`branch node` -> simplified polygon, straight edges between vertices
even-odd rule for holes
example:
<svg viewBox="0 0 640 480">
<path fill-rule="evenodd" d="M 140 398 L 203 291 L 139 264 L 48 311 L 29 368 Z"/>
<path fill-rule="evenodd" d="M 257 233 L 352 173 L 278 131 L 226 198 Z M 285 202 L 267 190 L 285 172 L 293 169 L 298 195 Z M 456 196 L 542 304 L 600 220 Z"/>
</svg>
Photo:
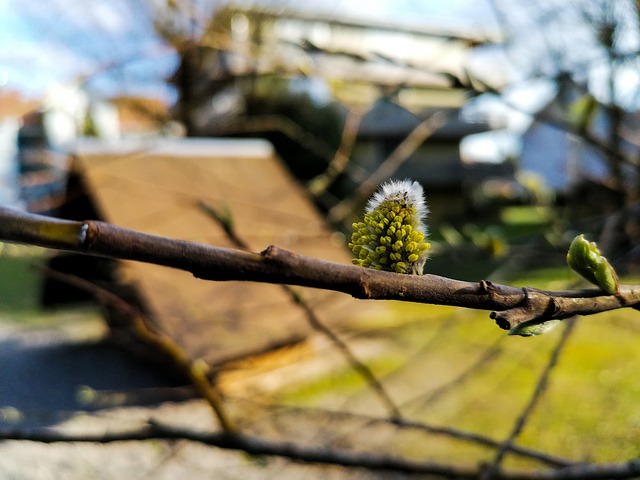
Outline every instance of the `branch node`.
<svg viewBox="0 0 640 480">
<path fill-rule="evenodd" d="M 479 283 L 480 291 L 482 293 L 492 294 L 495 290 L 495 289 L 491 281 L 483 280 L 482 279 Z"/>
<path fill-rule="evenodd" d="M 548 310 L 548 311 L 544 313 L 549 315 L 554 318 L 558 316 L 560 316 L 562 310 L 561 306 L 556 298 L 550 297 L 550 300 Z"/>
<path fill-rule="evenodd" d="M 550 320 L 567 318 L 569 315 L 564 310 L 561 303 L 554 297 L 538 290 L 524 287 L 522 289 L 524 293 L 524 298 L 519 304 L 512 308 L 501 311 L 493 311 L 490 316 L 502 330 L 510 330 L 521 324 L 526 322 L 537 321 L 541 322 Z"/>
<path fill-rule="evenodd" d="M 261 252 L 260 251 L 260 255 L 266 258 L 277 256 L 278 251 L 277 253 L 278 248 L 274 245 L 269 245 L 268 247 Z"/>
<path fill-rule="evenodd" d="M 87 238 L 87 232 L 89 228 L 89 224 L 87 223 L 83 223 L 80 228 L 80 232 L 78 236 L 78 240 L 81 246 L 84 244 Z"/>
<path fill-rule="evenodd" d="M 270 245 L 259 254 L 266 259 L 272 262 L 283 262 L 290 261 L 288 260 L 296 255 L 294 253 L 286 249 L 281 248 L 275 245 Z"/>
<path fill-rule="evenodd" d="M 493 311 L 490 314 L 490 318 L 494 320 L 495 320 L 496 325 L 501 329 L 506 330 L 510 330 L 511 326 L 509 322 L 501 312 Z"/>
<path fill-rule="evenodd" d="M 363 280 L 360 281 L 359 285 L 361 289 L 362 295 L 361 299 L 367 299 L 371 298 L 372 293 L 369 285 L 367 281 L 363 279 Z"/>
<path fill-rule="evenodd" d="M 89 250 L 95 239 L 98 238 L 99 232 L 99 228 L 96 222 L 92 221 L 84 221 L 80 228 L 80 232 L 78 235 L 78 241 L 80 246 L 84 249 Z"/>
</svg>

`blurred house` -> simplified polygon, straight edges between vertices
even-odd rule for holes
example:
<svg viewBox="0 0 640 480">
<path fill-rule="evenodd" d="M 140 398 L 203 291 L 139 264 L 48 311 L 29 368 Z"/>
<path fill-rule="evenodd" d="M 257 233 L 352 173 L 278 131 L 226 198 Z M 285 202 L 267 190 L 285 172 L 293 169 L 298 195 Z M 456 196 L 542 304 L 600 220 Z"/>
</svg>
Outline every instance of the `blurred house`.
<svg viewBox="0 0 640 480">
<path fill-rule="evenodd" d="M 20 198 L 28 210 L 39 212 L 53 211 L 62 204 L 69 168 L 69 152 L 74 149 L 78 141 L 86 137 L 94 137 L 114 142 L 124 137 L 182 136 L 181 130 L 168 121 L 168 108 L 163 102 L 152 99 L 125 97 L 118 97 L 111 99 L 97 98 L 78 85 L 72 84 L 53 87 L 41 101 L 33 102 L 22 112 L 14 140 L 16 146 L 18 178 L 13 181 L 19 184 Z"/>
<path fill-rule="evenodd" d="M 31 110 L 37 107 L 37 102 L 23 98 L 20 94 L 14 91 L 0 91 L 0 205 L 9 206 L 20 206 L 19 168 L 18 161 L 18 133 L 22 124 L 21 117 Z"/>
<path fill-rule="evenodd" d="M 543 179 L 548 186 L 560 195 L 576 197 L 583 206 L 599 211 L 616 210 L 624 192 L 636 198 L 640 178 L 636 167 L 640 152 L 640 137 L 637 133 L 640 122 L 639 113 L 600 104 L 582 88 L 567 79 L 560 82 L 556 95 L 534 115 L 530 127 L 523 133 L 519 167 L 524 171 L 533 172 Z"/>
<path fill-rule="evenodd" d="M 13 118 L 0 118 L 0 205 L 7 206 L 19 206 L 19 201 L 17 147 L 17 136 L 19 128 L 19 123 L 17 119 Z"/>
<path fill-rule="evenodd" d="M 205 127 L 208 121 L 206 111 L 215 108 L 214 96 L 239 79 L 275 76 L 292 79 L 307 77 L 325 81 L 324 93 L 320 83 L 314 83 L 315 96 L 329 95 L 347 105 L 367 108 L 379 95 L 379 86 L 401 87 L 401 97 L 411 97 L 412 103 L 430 107 L 459 105 L 463 96 L 459 79 L 465 75 L 464 65 L 471 48 L 494 39 L 488 35 L 474 32 L 455 32 L 390 23 L 366 21 L 284 9 L 268 10 L 258 7 L 225 7 L 216 12 L 198 46 L 184 51 L 180 67 L 173 79 L 181 94 L 180 105 L 183 121 L 197 130 Z M 220 99 L 226 104 L 231 103 L 227 95 Z"/>
<path fill-rule="evenodd" d="M 18 92 L 11 90 L 0 89 L 0 118 L 19 118 L 38 107 L 39 101 L 32 99 L 25 98 Z"/>
<path fill-rule="evenodd" d="M 435 125 L 432 132 L 427 132 L 427 139 L 416 148 L 397 168 L 395 176 L 402 178 L 407 177 L 417 180 L 429 190 L 457 188 L 466 181 L 471 172 L 461 161 L 460 152 L 460 142 L 465 136 L 485 131 L 489 128 L 487 124 L 466 122 L 460 117 L 458 108 L 447 108 L 422 110 L 418 116 L 388 97 L 381 97 L 362 118 L 358 131 L 358 138 L 352 155 L 354 163 L 368 172 L 372 172 L 380 166 L 416 128 L 436 114 L 442 114 L 442 121 Z"/>
<path fill-rule="evenodd" d="M 95 218 L 147 233 L 230 248 L 241 248 L 209 212 L 212 207 L 232 221 L 235 234 L 256 253 L 273 244 L 308 256 L 348 264 L 350 257 L 342 240 L 334 235 L 295 180 L 286 172 L 268 142 L 258 139 L 137 139 L 114 143 L 88 139 L 77 146 L 65 204 L 59 211 L 60 217 L 78 220 Z M 114 292 L 145 314 L 146 320 L 176 341 L 191 358 L 200 358 L 213 366 L 303 343 L 311 356 L 322 353 L 322 343 L 306 342 L 319 339 L 303 307 L 283 286 L 248 282 L 201 281 L 188 272 L 139 262 L 119 261 L 62 253 L 51 261 L 52 268 L 82 277 Z M 386 307 L 380 303 L 362 302 L 344 294 L 316 289 L 296 288 L 296 292 L 316 314 L 318 319 L 337 330 L 348 329 L 351 322 L 387 314 Z M 108 305 L 106 317 L 114 342 L 126 350 L 158 363 L 164 360 L 156 348 L 150 349 L 144 335 L 131 326 L 130 314 Z M 50 278 L 44 288 L 43 301 L 47 305 L 86 299 L 87 293 Z"/>
<path fill-rule="evenodd" d="M 79 138 L 86 135 L 98 136 L 113 140 L 120 136 L 119 126 L 116 108 L 105 100 L 94 98 L 79 85 L 69 84 L 52 87 L 37 106 L 23 115 L 17 137 L 19 169 L 20 175 L 20 197 L 30 211 L 45 212 L 55 210 L 62 201 L 68 173 L 68 151 Z"/>
<path fill-rule="evenodd" d="M 423 121 L 437 110 L 444 110 L 446 122 L 435 130 L 391 175 L 417 178 L 430 188 L 462 190 L 462 181 L 471 173 L 460 160 L 459 143 L 466 134 L 488 130 L 488 124 L 473 124 L 458 117 L 459 110 L 467 98 L 465 64 L 472 48 L 496 39 L 483 32 L 456 32 L 381 22 L 374 22 L 287 10 L 270 10 L 234 6 L 219 10 L 212 19 L 199 45 L 183 52 L 180 66 L 172 79 L 181 96 L 173 111 L 191 136 L 259 135 L 271 140 L 281 157 L 299 178 L 308 181 L 324 172 L 342 142 L 342 131 L 349 111 L 363 115 L 349 165 L 342 173 L 350 178 L 341 178 L 326 199 L 319 199 L 322 207 L 331 208 L 331 197 L 343 196 L 366 175 L 372 173 L 400 143 Z M 490 169 L 481 175 L 495 174 Z"/>
<path fill-rule="evenodd" d="M 109 103 L 116 109 L 119 127 L 120 137 L 125 138 L 147 137 L 160 135 L 173 136 L 181 136 L 182 133 L 178 126 L 170 121 L 168 107 L 165 102 L 152 98 L 122 96 L 109 99 Z"/>
</svg>

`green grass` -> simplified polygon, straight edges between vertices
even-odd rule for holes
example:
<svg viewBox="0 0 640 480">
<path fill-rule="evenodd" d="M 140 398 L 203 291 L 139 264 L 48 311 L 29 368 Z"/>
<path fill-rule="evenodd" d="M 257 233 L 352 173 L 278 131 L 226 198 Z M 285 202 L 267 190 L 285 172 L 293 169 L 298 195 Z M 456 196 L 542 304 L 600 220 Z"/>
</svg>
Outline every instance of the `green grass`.
<svg viewBox="0 0 640 480">
<path fill-rule="evenodd" d="M 550 208 L 535 206 L 514 206 L 503 208 L 500 213 L 500 219 L 503 224 L 508 225 L 527 226 L 536 225 L 543 226 L 548 224 L 555 213 Z"/>
<path fill-rule="evenodd" d="M 387 347 L 378 355 L 367 360 L 409 418 L 437 425 L 445 425 L 485 434 L 499 441 L 507 437 L 535 389 L 536 383 L 560 337 L 563 325 L 544 335 L 530 338 L 508 337 L 489 317 L 488 312 L 395 302 L 388 323 L 377 325 L 379 336 L 387 341 Z M 626 309 L 580 318 L 551 376 L 550 383 L 539 404 L 527 422 L 517 443 L 576 461 L 618 462 L 637 457 L 640 453 L 640 384 L 637 373 L 640 369 L 640 358 L 637 354 L 640 331 L 640 312 Z M 298 385 L 283 396 L 283 401 L 308 405 L 338 395 L 348 405 L 377 405 L 370 390 L 352 370 L 345 368 Z M 411 436 L 398 434 L 394 441 L 398 449 L 424 459 L 424 446 L 428 444 L 429 459 L 469 463 L 491 460 L 493 451 L 444 438 L 422 435 L 419 443 Z M 565 266 L 529 271 L 519 279 L 525 285 L 563 289 L 576 279 Z M 464 376 L 493 347 L 499 351 L 474 372 Z M 520 467 L 540 466 L 509 457 L 505 465 Z"/>
<path fill-rule="evenodd" d="M 38 265 L 43 265 L 48 257 L 43 249 L 18 245 L 0 244 L 0 322 L 27 326 L 80 324 L 87 320 L 86 324 L 96 325 L 104 323 L 98 320 L 99 313 L 94 305 L 76 305 L 52 309 L 43 309 L 41 303 L 41 292 L 43 284 L 43 275 L 38 269 Z"/>
<path fill-rule="evenodd" d="M 41 263 L 42 258 L 38 255 L 24 255 L 16 256 L 2 255 L 0 259 L 0 311 L 17 311 L 32 310 L 38 306 L 41 281 L 42 274 L 38 272 L 34 266 Z"/>
</svg>

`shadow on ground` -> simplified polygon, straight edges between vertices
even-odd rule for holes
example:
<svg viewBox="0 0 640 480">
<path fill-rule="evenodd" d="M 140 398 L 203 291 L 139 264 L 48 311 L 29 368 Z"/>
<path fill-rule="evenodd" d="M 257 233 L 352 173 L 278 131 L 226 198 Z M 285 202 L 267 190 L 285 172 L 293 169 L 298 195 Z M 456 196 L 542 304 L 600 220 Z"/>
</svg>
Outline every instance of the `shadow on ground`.
<svg viewBox="0 0 640 480">
<path fill-rule="evenodd" d="M 147 405 L 159 401 L 152 393 L 160 388 L 177 386 L 176 379 L 160 371 L 157 367 L 140 362 L 103 342 L 95 339 L 75 342 L 55 332 L 30 329 L 26 331 L 0 332 L 0 426 L 9 423 L 18 423 L 22 426 L 43 426 L 57 423 L 80 411 L 92 411 L 119 403 Z M 147 392 L 136 396 L 135 392 Z"/>
</svg>

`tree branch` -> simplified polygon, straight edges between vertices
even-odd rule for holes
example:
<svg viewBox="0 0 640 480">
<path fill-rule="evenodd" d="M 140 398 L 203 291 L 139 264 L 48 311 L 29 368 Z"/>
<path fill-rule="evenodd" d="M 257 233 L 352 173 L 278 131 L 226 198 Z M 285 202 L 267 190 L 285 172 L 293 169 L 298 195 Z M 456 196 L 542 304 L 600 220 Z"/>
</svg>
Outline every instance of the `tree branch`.
<svg viewBox="0 0 640 480">
<path fill-rule="evenodd" d="M 481 467 L 457 466 L 433 462 L 420 462 L 389 456 L 335 449 L 314 448 L 289 442 L 274 441 L 243 434 L 201 432 L 152 422 L 140 428 L 116 432 L 75 434 L 61 432 L 50 429 L 25 430 L 15 429 L 0 429 L 0 439 L 30 441 L 43 443 L 76 442 L 102 444 L 127 441 L 164 440 L 186 440 L 224 449 L 241 451 L 254 455 L 281 457 L 300 462 L 358 468 L 363 468 L 378 471 L 389 471 L 413 474 L 425 474 L 441 478 L 462 478 L 471 479 L 478 478 Z M 492 478 L 507 480 L 568 480 L 572 479 L 595 480 L 637 478 L 640 473 L 640 459 L 621 463 L 599 464 L 578 464 L 557 469 L 531 472 L 498 470 Z"/>
<path fill-rule="evenodd" d="M 619 308 L 637 306 L 640 302 L 640 286 L 621 285 L 618 294 L 611 295 L 597 289 L 555 292 L 493 284 L 487 281 L 467 282 L 434 275 L 406 275 L 369 269 L 311 258 L 272 245 L 259 254 L 151 235 L 97 221 L 76 222 L 51 218 L 0 207 L 0 240 L 22 243 L 92 255 L 156 264 L 188 271 L 198 278 L 217 281 L 250 281 L 266 283 L 293 285 L 331 290 L 349 294 L 359 299 L 396 300 L 488 310 L 493 310 L 491 316 L 502 329 L 511 329 L 524 322 L 568 318 L 574 315 L 589 315 Z"/>
<path fill-rule="evenodd" d="M 173 440 L 186 440 L 212 446 L 223 449 L 242 451 L 249 454 L 283 457 L 296 461 L 318 464 L 333 465 L 410 473 L 423 473 L 434 474 L 444 478 L 474 478 L 475 468 L 459 467 L 431 462 L 420 463 L 382 455 L 375 455 L 335 449 L 323 449 L 307 447 L 300 444 L 267 440 L 248 435 L 204 432 L 199 432 L 189 429 L 177 428 L 152 422 L 145 427 L 124 431 L 93 434 L 74 434 L 42 429 L 27 431 L 17 429 L 9 430 L 0 430 L 0 439 L 30 441 L 44 443 L 71 442 L 94 443 L 110 443 L 128 441 L 141 441 L 154 439 Z"/>
</svg>

